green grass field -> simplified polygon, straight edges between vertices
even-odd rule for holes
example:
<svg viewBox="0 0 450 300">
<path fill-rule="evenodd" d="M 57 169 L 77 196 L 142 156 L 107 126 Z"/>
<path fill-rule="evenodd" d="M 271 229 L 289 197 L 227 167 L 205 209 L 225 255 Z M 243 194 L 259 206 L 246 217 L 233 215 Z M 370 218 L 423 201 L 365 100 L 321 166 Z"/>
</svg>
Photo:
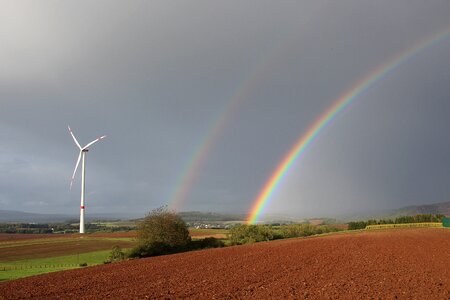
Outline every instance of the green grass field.
<svg viewBox="0 0 450 300">
<path fill-rule="evenodd" d="M 112 247 L 118 245 L 124 250 L 131 248 L 136 244 L 135 238 L 131 237 L 123 237 L 122 233 L 114 234 L 115 233 L 98 236 L 89 234 L 82 236 L 77 235 L 65 236 L 59 236 L 49 235 L 49 237 L 42 236 L 30 237 L 26 239 L 21 239 L 22 235 L 11 235 L 6 239 L 0 240 L 0 281 L 15 279 L 23 277 L 58 271 L 70 269 L 79 268 L 81 263 L 90 266 L 104 263 L 108 259 Z"/>
<path fill-rule="evenodd" d="M 103 250 L 105 251 L 100 251 L 53 257 L 34 259 L 26 259 L 8 262 L 0 262 L 0 281 L 13 279 L 52 272 L 77 268 L 79 268 L 81 264 L 85 263 L 89 266 L 100 264 L 103 264 L 105 260 L 107 260 L 111 250 Z"/>
</svg>

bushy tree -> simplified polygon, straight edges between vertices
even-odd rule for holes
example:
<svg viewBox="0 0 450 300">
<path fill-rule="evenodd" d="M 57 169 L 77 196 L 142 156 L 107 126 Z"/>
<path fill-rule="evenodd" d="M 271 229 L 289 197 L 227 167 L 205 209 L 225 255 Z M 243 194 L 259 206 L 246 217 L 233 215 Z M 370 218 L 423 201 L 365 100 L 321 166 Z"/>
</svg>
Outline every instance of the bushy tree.
<svg viewBox="0 0 450 300">
<path fill-rule="evenodd" d="M 159 255 L 183 251 L 187 249 L 191 241 L 187 225 L 186 224 L 179 215 L 174 212 L 170 211 L 165 206 L 156 209 L 149 213 L 139 225 L 137 230 L 138 234 L 138 246 L 131 251 L 130 256 L 133 257 L 141 257 Z"/>
</svg>

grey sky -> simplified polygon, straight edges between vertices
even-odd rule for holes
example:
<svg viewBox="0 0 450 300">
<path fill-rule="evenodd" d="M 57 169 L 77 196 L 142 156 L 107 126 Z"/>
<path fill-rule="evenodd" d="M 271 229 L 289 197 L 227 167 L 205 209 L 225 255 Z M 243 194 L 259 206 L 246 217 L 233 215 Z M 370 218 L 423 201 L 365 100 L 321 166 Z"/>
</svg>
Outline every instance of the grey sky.
<svg viewBox="0 0 450 300">
<path fill-rule="evenodd" d="M 70 124 L 82 145 L 103 134 L 108 138 L 93 146 L 87 157 L 87 212 L 125 212 L 140 214 L 168 202 L 180 173 L 220 113 L 236 94 L 243 95 L 235 113 L 231 114 L 208 153 L 180 210 L 246 212 L 275 167 L 310 124 L 343 93 L 364 76 L 399 52 L 450 26 L 450 1 L 363 1 L 342 1 L 128 1 L 0 1 L 0 203 L 4 209 L 38 212 L 77 214 L 79 205 L 79 176 L 72 191 L 68 191 L 69 181 L 78 153 L 67 131 Z M 288 174 L 267 208 L 267 213 L 288 213 L 301 216 L 326 215 L 374 209 L 387 209 L 406 205 L 450 201 L 450 37 L 419 53 L 370 88 L 324 130 Z"/>
</svg>

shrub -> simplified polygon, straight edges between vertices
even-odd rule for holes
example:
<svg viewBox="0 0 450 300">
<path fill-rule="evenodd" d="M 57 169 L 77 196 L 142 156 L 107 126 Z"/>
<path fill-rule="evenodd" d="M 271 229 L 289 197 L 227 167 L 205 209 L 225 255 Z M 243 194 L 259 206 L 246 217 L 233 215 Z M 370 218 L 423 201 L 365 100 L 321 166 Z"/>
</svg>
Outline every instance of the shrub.
<svg viewBox="0 0 450 300">
<path fill-rule="evenodd" d="M 237 245 L 256 242 L 273 240 L 274 236 L 274 232 L 270 226 L 258 225 L 237 225 L 230 229 L 230 241 L 232 245 Z"/>
<path fill-rule="evenodd" d="M 113 246 L 108 259 L 105 263 L 110 262 L 116 262 L 124 260 L 125 256 L 125 254 L 120 247 L 116 245 L 117 246 Z"/>
<path fill-rule="evenodd" d="M 224 242 L 219 239 L 213 237 L 209 237 L 199 240 L 195 240 L 191 241 L 190 246 L 190 250 L 195 250 L 213 248 L 218 248 L 223 247 L 225 246 Z"/>
<path fill-rule="evenodd" d="M 200 241 L 201 248 L 218 248 L 223 247 L 225 246 L 224 242 L 216 238 L 212 237 L 208 237 L 201 240 Z"/>
<path fill-rule="evenodd" d="M 164 207 L 160 207 L 150 212 L 138 226 L 138 246 L 131 250 L 129 257 L 142 257 L 159 255 L 178 252 L 187 250 L 191 241 L 186 223 L 182 220 L 180 216 Z"/>
</svg>

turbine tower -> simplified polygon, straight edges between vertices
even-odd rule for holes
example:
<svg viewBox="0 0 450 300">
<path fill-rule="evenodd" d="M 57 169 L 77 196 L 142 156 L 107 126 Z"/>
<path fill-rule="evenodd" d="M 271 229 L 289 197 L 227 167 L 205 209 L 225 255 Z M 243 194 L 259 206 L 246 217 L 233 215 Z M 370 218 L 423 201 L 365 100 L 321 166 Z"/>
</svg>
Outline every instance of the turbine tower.
<svg viewBox="0 0 450 300">
<path fill-rule="evenodd" d="M 80 151 L 70 183 L 70 190 L 73 184 L 76 172 L 78 167 L 81 159 L 82 163 L 81 193 L 80 216 L 80 228 L 79 233 L 85 233 L 85 226 L 84 222 L 85 210 L 85 171 L 86 153 L 90 150 L 87 148 L 100 140 L 106 137 L 106 135 L 100 137 L 89 143 L 85 147 L 81 147 L 79 143 L 75 137 L 69 125 L 68 127 L 69 131 L 75 143 L 80 150 Z"/>
</svg>

